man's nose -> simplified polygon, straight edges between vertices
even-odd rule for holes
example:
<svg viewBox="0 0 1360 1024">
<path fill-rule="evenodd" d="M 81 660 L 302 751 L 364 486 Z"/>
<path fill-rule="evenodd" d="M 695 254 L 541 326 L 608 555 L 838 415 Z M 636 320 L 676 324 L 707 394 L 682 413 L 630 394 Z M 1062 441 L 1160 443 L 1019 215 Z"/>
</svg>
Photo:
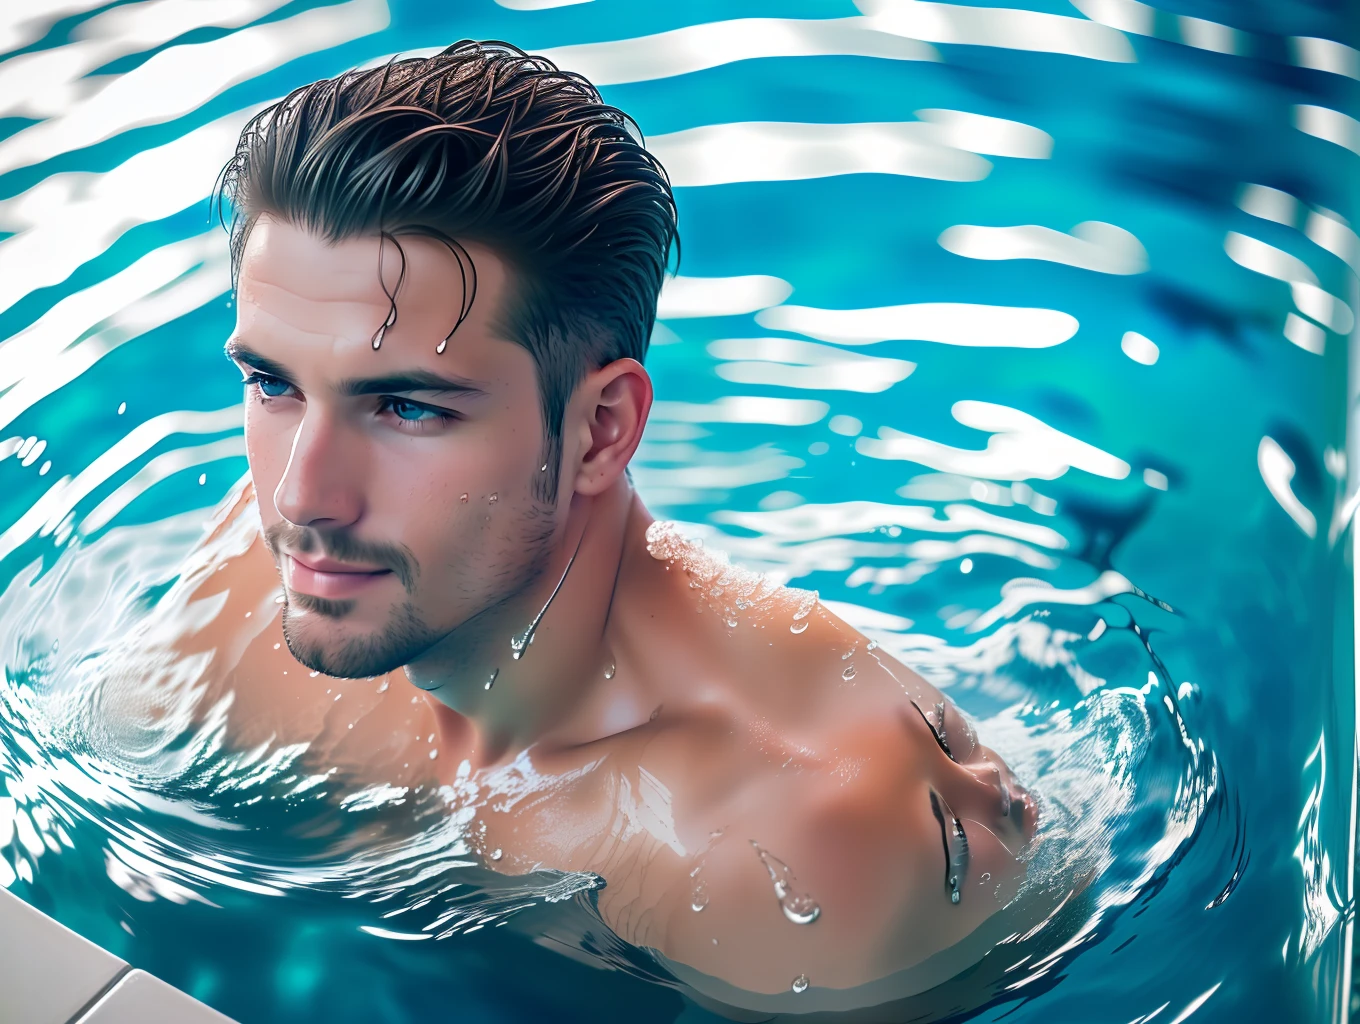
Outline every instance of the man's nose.
<svg viewBox="0 0 1360 1024">
<path fill-rule="evenodd" d="M 274 494 L 275 506 L 280 515 L 295 525 L 332 528 L 349 526 L 359 519 L 364 509 L 362 482 L 363 468 L 359 450 L 340 424 L 323 412 L 308 409 L 297 428 L 287 465 Z"/>
</svg>

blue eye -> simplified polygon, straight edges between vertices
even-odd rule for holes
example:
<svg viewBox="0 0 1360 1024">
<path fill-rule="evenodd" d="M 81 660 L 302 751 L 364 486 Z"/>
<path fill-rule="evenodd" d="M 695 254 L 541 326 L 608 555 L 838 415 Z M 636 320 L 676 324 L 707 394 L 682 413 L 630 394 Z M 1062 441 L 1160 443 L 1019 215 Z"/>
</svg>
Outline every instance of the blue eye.
<svg viewBox="0 0 1360 1024">
<path fill-rule="evenodd" d="M 258 373 L 252 373 L 241 380 L 244 385 L 256 385 L 264 397 L 272 398 L 283 397 L 292 386 L 283 380 Z"/>
<path fill-rule="evenodd" d="M 270 397 L 280 397 L 287 391 L 290 386 L 284 382 L 279 380 L 267 378 L 263 378 L 258 382 L 262 393 Z"/>
<path fill-rule="evenodd" d="M 439 413 L 433 410 L 406 400 L 393 398 L 389 400 L 389 407 L 400 419 L 411 422 L 416 422 L 439 417 Z"/>
</svg>

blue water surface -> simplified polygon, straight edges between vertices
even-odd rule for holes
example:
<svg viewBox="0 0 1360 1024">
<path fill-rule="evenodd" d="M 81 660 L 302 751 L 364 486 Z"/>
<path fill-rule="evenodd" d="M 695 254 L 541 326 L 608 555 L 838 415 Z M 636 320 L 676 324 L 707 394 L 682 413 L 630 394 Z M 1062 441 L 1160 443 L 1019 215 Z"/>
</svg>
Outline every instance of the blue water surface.
<svg viewBox="0 0 1360 1024">
<path fill-rule="evenodd" d="M 103 715 L 108 649 L 159 601 L 214 507 L 245 473 L 237 376 L 220 354 L 233 319 L 224 235 L 205 201 L 246 117 L 299 84 L 402 51 L 426 53 L 464 37 L 506 39 L 590 76 L 638 125 L 675 177 L 684 253 L 647 357 L 659 400 L 633 473 L 651 510 L 740 562 L 806 588 L 950 693 L 1048 804 L 1049 819 L 1030 872 L 1041 885 L 1094 871 L 1087 899 L 1013 965 L 999 949 L 987 978 L 923 1001 L 919 1019 L 1116 1022 L 1345 1020 L 1349 1008 L 1354 739 L 1353 612 L 1347 479 L 1347 348 L 1357 296 L 1360 60 L 1355 12 L 1342 2 L 1043 0 L 1013 5 L 727 0 L 665 5 L 614 0 L 348 0 L 344 3 L 67 0 L 0 11 L 0 435 L 0 789 L 0 884 L 95 941 L 247 1024 L 264 1021 L 710 1021 L 642 952 L 622 946 L 591 915 L 588 883 L 547 873 L 519 889 L 475 863 L 439 795 L 347 792 L 343 781 L 299 779 L 288 751 L 232 752 L 175 720 L 132 736 Z"/>
</svg>

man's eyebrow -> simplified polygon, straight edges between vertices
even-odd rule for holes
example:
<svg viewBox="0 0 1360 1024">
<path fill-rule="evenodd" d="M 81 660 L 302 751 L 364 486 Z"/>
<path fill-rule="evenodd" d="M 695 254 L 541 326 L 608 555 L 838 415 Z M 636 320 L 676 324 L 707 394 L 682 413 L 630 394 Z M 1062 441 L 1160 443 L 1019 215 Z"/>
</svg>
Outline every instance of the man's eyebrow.
<svg viewBox="0 0 1360 1024">
<path fill-rule="evenodd" d="M 267 375 L 291 382 L 292 375 L 283 365 L 256 353 L 236 339 L 230 339 L 223 350 L 230 360 L 242 362 Z"/>
<path fill-rule="evenodd" d="M 469 397 L 485 395 L 486 391 L 476 382 L 461 377 L 447 377 L 422 369 L 409 369 L 382 377 L 366 378 L 352 378 L 340 381 L 336 388 L 338 394 L 348 397 L 376 394 L 403 394 L 417 392 L 430 392 Z"/>
<path fill-rule="evenodd" d="M 335 388 L 336 393 L 345 397 L 354 397 L 376 394 L 400 394 L 427 392 L 464 397 L 476 397 L 488 393 L 480 383 L 466 378 L 440 375 L 427 370 L 415 368 L 373 378 L 351 378 L 340 381 Z M 255 352 L 238 340 L 234 339 L 227 343 L 225 351 L 228 357 L 246 364 L 262 373 L 292 383 L 295 378 L 285 366 Z"/>
</svg>

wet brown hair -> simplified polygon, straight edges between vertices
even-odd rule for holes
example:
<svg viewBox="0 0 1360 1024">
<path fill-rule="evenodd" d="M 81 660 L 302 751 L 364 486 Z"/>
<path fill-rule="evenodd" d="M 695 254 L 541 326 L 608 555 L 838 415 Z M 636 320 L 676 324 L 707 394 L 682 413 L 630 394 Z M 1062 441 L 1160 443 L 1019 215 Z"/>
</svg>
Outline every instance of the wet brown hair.
<svg viewBox="0 0 1360 1024">
<path fill-rule="evenodd" d="M 512 266 L 516 285 L 496 319 L 507 337 L 528 349 L 537 366 L 548 469 L 535 486 L 542 501 L 555 501 L 563 414 L 573 389 L 588 370 L 622 357 L 644 359 L 655 318 L 656 304 L 672 245 L 678 250 L 676 208 L 666 171 L 644 147 L 634 121 L 604 101 L 589 80 L 503 42 L 462 40 L 430 58 L 396 60 L 301 87 L 250 119 L 213 192 L 219 219 L 229 200 L 232 279 L 236 283 L 247 236 L 264 211 L 333 241 L 373 234 L 395 243 L 405 268 L 398 236 L 416 234 L 441 240 L 458 258 L 465 300 L 450 337 L 467 314 L 475 294 L 475 268 L 459 240 L 486 243 Z"/>
</svg>

